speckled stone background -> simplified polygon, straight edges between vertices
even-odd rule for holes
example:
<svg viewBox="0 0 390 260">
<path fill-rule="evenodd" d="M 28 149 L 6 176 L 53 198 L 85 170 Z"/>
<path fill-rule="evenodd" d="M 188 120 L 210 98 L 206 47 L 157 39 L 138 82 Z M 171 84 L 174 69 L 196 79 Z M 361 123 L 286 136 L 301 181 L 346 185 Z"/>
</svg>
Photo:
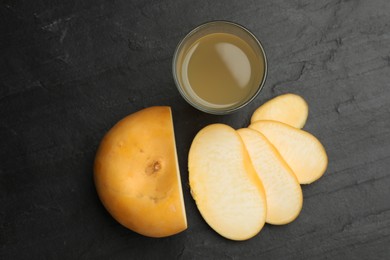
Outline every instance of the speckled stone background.
<svg viewBox="0 0 390 260">
<path fill-rule="evenodd" d="M 357 0 L 193 1 L 122 0 L 112 1 L 0 1 L 0 259 L 310 259 L 390 259 L 390 0 Z M 247 126 L 251 113 L 263 102 L 279 94 L 289 92 L 301 94 L 310 105 L 309 118 L 305 128 L 319 138 L 327 149 L 329 160 L 328 170 L 318 182 L 304 187 L 304 207 L 298 219 L 287 226 L 267 226 L 253 239 L 242 242 L 229 241 L 219 236 L 203 221 L 189 192 L 187 166 L 187 155 L 193 137 L 204 125 L 219 122 L 238 128 Z M 173 109 L 178 153 L 189 227 L 185 232 L 169 238 L 153 239 L 141 236 L 120 226 L 105 210 L 98 199 L 92 180 L 92 168 L 95 151 L 104 133 L 118 120 L 128 114 L 152 105 L 169 105 Z M 269 60 L 269 75 L 262 93 L 250 105 L 236 113 L 225 116 L 213 116 L 195 110 L 182 99 L 175 87 L 171 73 L 171 61 L 176 44 L 192 28 L 201 23 L 216 19 L 224 19 L 240 23 L 250 29 L 263 43 Z"/>
</svg>

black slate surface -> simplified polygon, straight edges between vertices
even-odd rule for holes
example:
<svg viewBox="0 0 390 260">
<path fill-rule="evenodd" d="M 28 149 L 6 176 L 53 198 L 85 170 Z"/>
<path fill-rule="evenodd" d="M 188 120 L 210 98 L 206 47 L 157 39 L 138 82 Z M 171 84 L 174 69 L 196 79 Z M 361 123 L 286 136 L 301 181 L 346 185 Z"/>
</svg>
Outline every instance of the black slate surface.
<svg viewBox="0 0 390 260">
<path fill-rule="evenodd" d="M 0 259 L 7 259 L 251 259 L 390 259 L 390 0 L 262 1 L 120 1 L 0 1 Z M 205 125 L 218 122 L 226 123 L 236 128 L 245 127 L 254 109 L 270 98 L 285 92 L 301 94 L 310 104 L 310 114 L 305 129 L 318 137 L 327 149 L 329 160 L 328 170 L 318 182 L 304 187 L 304 207 L 298 219 L 287 226 L 267 226 L 253 239 L 242 242 L 229 241 L 216 234 L 202 219 L 188 190 L 187 155 L 193 136 Z M 111 218 L 99 201 L 92 180 L 92 167 L 95 151 L 104 133 L 118 120 L 128 114 L 152 105 L 169 105 L 173 109 L 178 153 L 189 226 L 185 232 L 172 237 L 161 239 L 146 238 L 124 228 Z M 195 110 L 182 99 L 175 87 L 171 73 L 171 59 L 177 43 L 192 28 L 201 23 L 215 19 L 224 19 L 240 23 L 250 29 L 263 42 L 269 61 L 269 76 L 262 93 L 250 105 L 236 113 L 225 116 L 213 116 Z"/>
</svg>

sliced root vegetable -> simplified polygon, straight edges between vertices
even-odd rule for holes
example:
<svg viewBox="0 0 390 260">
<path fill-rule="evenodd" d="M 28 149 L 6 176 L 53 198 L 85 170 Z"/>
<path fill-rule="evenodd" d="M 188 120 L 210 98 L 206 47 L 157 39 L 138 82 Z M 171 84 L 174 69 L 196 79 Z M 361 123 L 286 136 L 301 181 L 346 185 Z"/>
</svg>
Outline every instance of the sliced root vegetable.
<svg viewBox="0 0 390 260">
<path fill-rule="evenodd" d="M 269 120 L 278 121 L 289 125 L 297 128 L 301 128 L 304 126 L 308 116 L 308 106 L 305 100 L 301 96 L 294 94 L 289 93 L 278 96 L 268 101 L 255 110 L 251 118 L 251 123 L 261 120 Z"/>
<path fill-rule="evenodd" d="M 234 129 L 226 125 L 220 124 L 214 124 L 206 127 L 199 132 L 194 139 L 189 152 L 189 178 L 192 195 L 201 214 L 210 227 L 214 229 L 219 234 L 229 239 L 236 240 L 243 240 L 248 239 L 256 235 L 264 226 L 266 214 L 266 201 L 264 191 L 261 183 L 251 163 L 249 156 L 239 135 Z"/>
<path fill-rule="evenodd" d="M 267 203 L 267 213 L 266 222 L 271 224 L 280 225 L 292 222 L 299 214 L 302 208 L 302 191 L 299 183 L 293 172 L 272 144 L 259 132 L 248 128 L 244 128 L 237 131 L 243 140 L 255 169 L 263 185 L 265 191 Z"/>
<path fill-rule="evenodd" d="M 187 229 L 187 224 L 179 170 L 177 160 L 175 141 L 171 112 L 170 107 L 150 107 L 137 112 L 124 118 L 111 128 L 102 141 L 97 152 L 94 165 L 94 179 L 98 194 L 104 206 L 115 219 L 124 226 L 143 235 L 153 237 L 163 237 L 172 235 Z"/>
<path fill-rule="evenodd" d="M 320 178 L 324 173 L 327 167 L 328 159 L 324 148 L 317 138 L 307 132 L 290 126 L 286 124 L 274 121 L 257 121 L 249 126 L 249 128 L 256 130 L 263 134 L 275 147 L 293 171 L 300 184 L 308 184 Z"/>
</svg>

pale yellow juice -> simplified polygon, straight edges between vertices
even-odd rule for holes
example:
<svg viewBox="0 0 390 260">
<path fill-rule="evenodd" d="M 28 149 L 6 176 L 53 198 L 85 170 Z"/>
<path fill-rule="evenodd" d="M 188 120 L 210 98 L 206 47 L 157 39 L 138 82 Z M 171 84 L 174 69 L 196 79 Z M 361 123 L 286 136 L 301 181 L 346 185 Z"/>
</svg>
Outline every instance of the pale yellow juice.
<svg viewBox="0 0 390 260">
<path fill-rule="evenodd" d="M 181 64 L 178 64 L 179 76 L 185 91 L 191 95 L 196 101 L 208 107 L 221 108 L 231 107 L 244 102 L 253 95 L 258 90 L 259 84 L 264 75 L 264 60 L 242 39 L 232 34 L 226 33 L 213 33 L 202 37 L 194 42 L 187 50 L 182 60 Z"/>
</svg>

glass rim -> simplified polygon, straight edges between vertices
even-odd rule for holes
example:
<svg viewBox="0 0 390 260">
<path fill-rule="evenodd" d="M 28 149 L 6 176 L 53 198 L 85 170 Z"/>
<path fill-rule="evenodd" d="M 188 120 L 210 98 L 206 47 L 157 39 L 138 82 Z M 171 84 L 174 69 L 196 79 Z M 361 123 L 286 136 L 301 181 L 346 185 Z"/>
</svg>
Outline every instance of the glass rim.
<svg viewBox="0 0 390 260">
<path fill-rule="evenodd" d="M 172 71 L 174 80 L 176 87 L 181 95 L 186 101 L 188 103 L 195 108 L 203 112 L 216 115 L 220 115 L 229 114 L 234 112 L 244 107 L 253 101 L 258 95 L 261 91 L 265 84 L 267 78 L 268 70 L 268 63 L 265 51 L 263 46 L 259 39 L 247 28 L 237 23 L 229 21 L 223 20 L 213 20 L 201 24 L 192 29 L 180 40 L 175 49 L 172 62 Z M 246 33 L 255 41 L 256 45 L 259 49 L 264 60 L 264 74 L 259 84 L 255 93 L 249 98 L 245 102 L 241 103 L 237 106 L 229 107 L 225 109 L 215 109 L 200 105 L 191 100 L 185 92 L 178 79 L 177 74 L 177 69 L 176 69 L 179 52 L 188 39 L 196 33 L 202 29 L 213 24 L 228 24 L 229 26 L 233 26 L 242 30 Z"/>
</svg>

